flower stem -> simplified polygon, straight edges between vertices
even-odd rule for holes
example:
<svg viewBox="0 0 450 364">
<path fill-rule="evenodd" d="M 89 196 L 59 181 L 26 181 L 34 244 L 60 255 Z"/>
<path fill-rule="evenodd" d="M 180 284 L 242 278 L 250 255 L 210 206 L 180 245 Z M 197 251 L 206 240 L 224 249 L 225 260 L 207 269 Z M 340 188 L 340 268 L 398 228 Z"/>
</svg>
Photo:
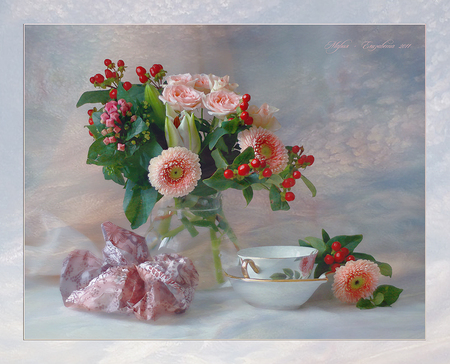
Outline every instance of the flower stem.
<svg viewBox="0 0 450 364">
<path fill-rule="evenodd" d="M 213 258 L 215 271 L 215 275 L 217 283 L 223 283 L 224 279 L 222 270 L 222 266 L 220 256 L 220 249 L 219 249 L 221 241 L 217 236 L 215 231 L 211 228 L 210 227 L 210 231 L 211 245 Z"/>
</svg>

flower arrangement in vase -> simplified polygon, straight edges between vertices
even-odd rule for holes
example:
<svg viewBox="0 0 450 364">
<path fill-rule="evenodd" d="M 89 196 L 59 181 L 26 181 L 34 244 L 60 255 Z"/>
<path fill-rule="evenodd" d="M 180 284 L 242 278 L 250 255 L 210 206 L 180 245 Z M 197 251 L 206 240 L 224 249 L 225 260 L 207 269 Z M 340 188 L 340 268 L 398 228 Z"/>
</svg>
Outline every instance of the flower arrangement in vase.
<svg viewBox="0 0 450 364">
<path fill-rule="evenodd" d="M 77 103 L 77 107 L 90 103 L 102 105 L 88 110 L 89 120 L 87 127 L 94 140 L 88 151 L 87 163 L 102 166 L 104 177 L 124 186 L 125 191 L 123 208 L 133 230 L 147 222 L 157 202 L 164 198 L 173 199 L 175 208 L 184 210 L 180 217 L 181 224 L 175 230 L 165 225 L 162 238 L 171 238 L 184 229 L 193 237 L 197 236 L 199 228 L 209 228 L 213 245 L 221 244 L 219 237 L 226 235 L 237 245 L 236 238 L 220 208 L 211 213 L 202 213 L 201 204 L 208 198 L 230 188 L 242 191 L 247 204 L 251 202 L 255 190 L 267 190 L 272 211 L 289 210 L 289 203 L 295 199 L 294 185 L 301 180 L 315 197 L 317 189 L 303 174 L 304 170 L 314 163 L 314 156 L 306 154 L 302 146 L 285 146 L 275 133 L 281 126 L 274 114 L 278 109 L 265 103 L 260 106 L 251 105 L 251 95 L 236 93 L 237 84 L 231 83 L 228 76 L 221 77 L 203 74 L 189 74 L 169 75 L 160 64 L 154 64 L 148 71 L 142 66 L 135 67 L 140 83 L 122 82 L 127 67 L 121 59 L 115 63 L 106 58 L 104 75 L 99 73 L 91 77 L 90 81 L 97 90 L 84 92 Z M 220 280 L 220 259 L 215 259 L 217 279 Z M 173 216 L 172 211 L 164 216 Z"/>
</svg>

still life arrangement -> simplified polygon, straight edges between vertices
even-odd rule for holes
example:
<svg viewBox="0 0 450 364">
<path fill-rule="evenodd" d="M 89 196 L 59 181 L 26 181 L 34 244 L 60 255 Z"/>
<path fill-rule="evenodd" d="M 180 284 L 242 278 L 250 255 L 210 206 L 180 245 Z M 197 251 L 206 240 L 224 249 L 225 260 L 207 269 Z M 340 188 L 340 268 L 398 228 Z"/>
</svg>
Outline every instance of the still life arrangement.
<svg viewBox="0 0 450 364">
<path fill-rule="evenodd" d="M 155 64 L 147 71 L 142 65 L 135 68 L 140 84 L 122 81 L 127 67 L 121 59 L 115 63 L 106 58 L 104 75 L 99 73 L 91 77 L 90 81 L 98 90 L 83 92 L 76 107 L 88 104 L 102 104 L 88 110 L 88 129 L 93 141 L 88 152 L 87 163 L 102 167 L 104 178 L 124 186 L 123 208 L 132 230 L 150 222 L 146 238 L 108 222 L 101 225 L 106 244 L 102 260 L 85 251 L 73 251 L 64 262 L 61 277 L 61 291 L 65 306 L 105 312 L 133 313 L 141 320 L 155 319 L 162 313 L 180 313 L 186 311 L 192 301 L 195 289 L 203 283 L 202 262 L 193 261 L 180 252 L 180 244 L 193 245 L 197 239 L 208 242 L 204 260 L 211 260 L 214 283 L 221 284 L 228 278 L 235 290 L 250 304 L 268 308 L 292 308 L 301 306 L 327 278 L 327 273 L 334 273 L 333 293 L 342 302 L 356 303 L 359 308 L 391 306 L 402 291 L 392 286 L 378 286 L 378 276 L 383 275 L 391 276 L 392 270 L 388 264 L 378 262 L 370 255 L 353 252 L 363 236 L 338 236 L 331 239 L 324 230 L 321 239 L 309 237 L 299 241 L 298 247 L 276 247 L 268 252 L 257 251 L 256 256 L 245 256 L 223 211 L 221 192 L 231 188 L 241 191 L 247 203 L 251 202 L 255 191 L 263 190 L 267 193 L 272 211 L 290 210 L 289 203 L 296 199 L 295 185 L 301 180 L 315 197 L 317 190 L 303 172 L 314 163 L 314 157 L 306 153 L 302 145 L 285 146 L 275 133 L 281 126 L 274 115 L 278 109 L 265 103 L 260 106 L 252 105 L 250 94 L 238 94 L 236 83 L 231 83 L 229 77 L 201 74 L 168 75 L 161 64 Z M 224 272 L 221 260 L 221 246 L 224 239 L 231 241 L 239 258 L 239 272 Z M 295 301 L 279 306 L 268 301 L 260 282 L 271 282 L 271 291 Z M 294 265 L 266 274 L 265 266 L 267 259 L 278 258 L 284 265 L 288 257 Z M 172 247 L 152 256 L 148 247 Z M 261 294 L 263 304 L 248 301 L 249 291 L 253 298 Z"/>
</svg>

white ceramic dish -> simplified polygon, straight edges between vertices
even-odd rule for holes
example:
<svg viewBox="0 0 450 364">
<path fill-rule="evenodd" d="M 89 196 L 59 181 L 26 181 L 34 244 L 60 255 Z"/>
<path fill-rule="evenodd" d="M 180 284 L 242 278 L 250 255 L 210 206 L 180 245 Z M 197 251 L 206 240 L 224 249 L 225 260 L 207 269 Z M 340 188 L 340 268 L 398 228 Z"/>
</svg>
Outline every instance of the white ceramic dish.
<svg viewBox="0 0 450 364">
<path fill-rule="evenodd" d="M 285 310 L 289 310 L 296 309 L 303 305 L 313 294 L 320 285 L 328 281 L 325 273 L 317 279 L 295 279 L 283 280 L 261 279 L 244 278 L 242 273 L 240 267 L 231 267 L 225 274 L 228 278 L 234 290 L 244 301 L 253 306 L 261 308 Z"/>
<path fill-rule="evenodd" d="M 266 279 L 281 279 L 283 276 L 296 279 L 308 279 L 310 277 L 318 250 L 314 248 L 298 246 L 258 246 L 239 250 L 237 254 L 240 260 L 242 268 L 242 273 L 245 278 Z"/>
</svg>

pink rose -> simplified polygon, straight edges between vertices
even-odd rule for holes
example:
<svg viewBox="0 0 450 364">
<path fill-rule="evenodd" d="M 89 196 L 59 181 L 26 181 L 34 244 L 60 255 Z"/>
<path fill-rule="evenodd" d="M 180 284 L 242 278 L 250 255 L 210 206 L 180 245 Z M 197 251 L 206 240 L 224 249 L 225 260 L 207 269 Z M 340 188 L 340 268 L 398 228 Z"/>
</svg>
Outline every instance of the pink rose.
<svg viewBox="0 0 450 364">
<path fill-rule="evenodd" d="M 271 106 L 265 103 L 259 108 L 254 105 L 250 105 L 247 111 L 248 111 L 249 115 L 253 118 L 253 122 L 252 126 L 261 127 L 268 130 L 275 131 L 281 128 L 281 126 L 277 119 L 272 115 L 276 112 L 280 110 L 272 106 Z"/>
<path fill-rule="evenodd" d="M 223 89 L 231 91 L 238 87 L 237 83 L 230 84 L 229 81 L 229 76 L 226 76 L 220 77 L 213 75 L 209 75 L 210 81 L 210 88 L 211 92 L 213 91 L 217 91 Z"/>
<path fill-rule="evenodd" d="M 159 98 L 165 103 L 168 103 L 174 110 L 179 111 L 185 110 L 187 111 L 191 111 L 201 106 L 202 96 L 203 98 L 204 93 L 198 91 L 191 87 L 184 85 L 169 85 L 165 87 L 162 94 Z"/>
<path fill-rule="evenodd" d="M 188 86 L 193 87 L 194 83 L 196 82 L 192 75 L 188 73 L 184 74 L 183 74 L 167 76 L 166 79 L 168 85 L 184 85 Z"/>
<path fill-rule="evenodd" d="M 234 92 L 223 89 L 212 92 L 204 96 L 203 101 L 204 106 L 209 110 L 208 113 L 217 117 L 223 120 L 229 114 L 235 111 L 239 105 L 240 101 L 240 97 Z"/>
<path fill-rule="evenodd" d="M 197 90 L 205 93 L 209 93 L 210 91 L 210 79 L 209 75 L 203 74 L 195 74 L 197 75 L 193 75 L 193 79 L 195 79 L 195 83 L 193 87 Z"/>
</svg>

